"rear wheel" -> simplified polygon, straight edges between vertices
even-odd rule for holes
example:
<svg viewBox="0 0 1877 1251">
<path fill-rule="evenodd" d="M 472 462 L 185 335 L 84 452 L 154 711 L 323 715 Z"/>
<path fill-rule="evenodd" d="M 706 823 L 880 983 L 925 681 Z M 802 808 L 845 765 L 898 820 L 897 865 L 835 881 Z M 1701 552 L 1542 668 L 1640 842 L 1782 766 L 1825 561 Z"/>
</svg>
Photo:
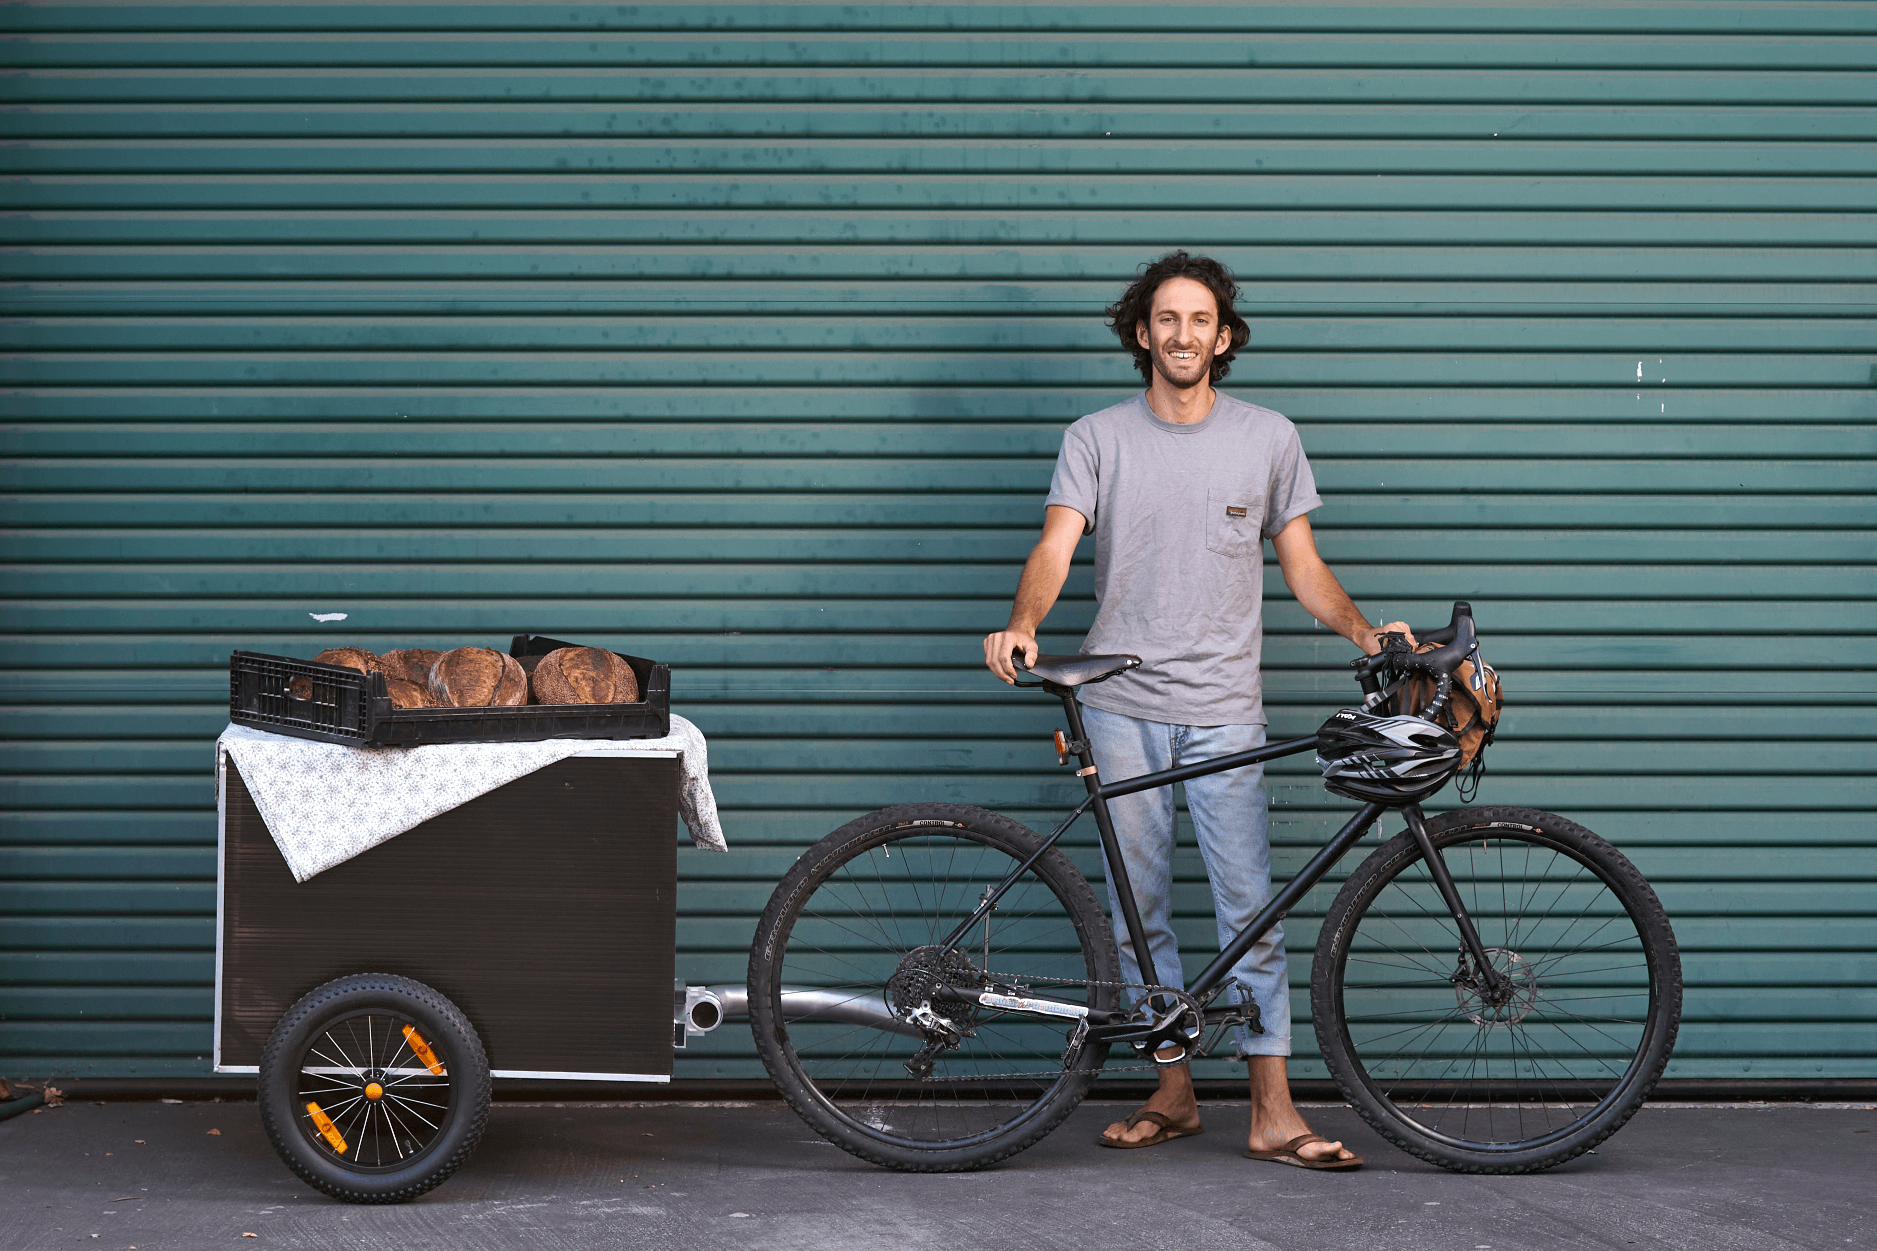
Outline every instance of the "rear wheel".
<svg viewBox="0 0 1877 1251">
<path fill-rule="evenodd" d="M 1074 1022 L 932 1000 L 931 986 L 985 978 L 1052 998 L 1109 1010 L 1118 1002 L 1119 965 L 1105 915 L 1088 883 L 1058 849 L 1044 853 L 954 951 L 940 953 L 943 939 L 1040 846 L 1039 836 L 1023 826 L 982 808 L 919 803 L 882 810 L 848 824 L 810 848 L 778 886 L 759 924 L 750 964 L 748 1005 L 757 1048 L 781 1092 L 817 1133 L 863 1159 L 907 1171 L 950 1171 L 981 1167 L 1020 1151 L 1059 1125 L 1085 1096 L 1108 1049 L 1084 1043 Z M 961 1033 L 942 1037 L 915 1023 L 920 1006 L 927 1003 Z"/>
<path fill-rule="evenodd" d="M 1619 851 L 1589 830 L 1554 814 L 1513 807 L 1450 812 L 1427 824 L 1498 978 L 1485 978 L 1474 965 L 1413 837 L 1405 832 L 1378 849 L 1346 882 L 1324 920 L 1311 979 L 1313 1016 L 1325 1060 L 1352 1106 L 1385 1138 L 1417 1156 L 1461 1172 L 1514 1173 L 1551 1167 L 1593 1147 L 1628 1121 L 1661 1075 L 1677 1035 L 1681 997 L 1680 961 L 1670 923 L 1647 881 Z"/>
<path fill-rule="evenodd" d="M 291 1007 L 270 1036 L 260 1064 L 259 1101 L 264 1127 L 281 1158 L 302 1179 L 335 1198 L 358 1203 L 392 1203 L 412 1198 L 438 1185 L 467 1160 L 484 1130 L 490 1099 L 490 1073 L 484 1050 L 467 1018 L 440 992 L 410 979 L 381 973 L 340 978 L 314 989 Z"/>
</svg>

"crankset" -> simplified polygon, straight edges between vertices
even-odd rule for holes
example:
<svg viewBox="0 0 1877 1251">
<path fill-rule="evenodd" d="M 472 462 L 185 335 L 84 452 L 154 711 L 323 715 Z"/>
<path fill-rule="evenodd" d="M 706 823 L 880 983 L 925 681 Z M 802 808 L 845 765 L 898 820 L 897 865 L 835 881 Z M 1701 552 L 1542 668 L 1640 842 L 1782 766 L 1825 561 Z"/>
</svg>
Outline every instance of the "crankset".
<svg viewBox="0 0 1877 1251">
<path fill-rule="evenodd" d="M 1205 1005 L 1182 989 L 1164 986 L 1148 986 L 1136 997 L 1139 1036 L 1131 1040 L 1132 1049 L 1164 1068 L 1184 1063 L 1195 1054 L 1205 1029 Z M 1168 1047 L 1174 1048 L 1170 1054 L 1161 1054 Z"/>
</svg>

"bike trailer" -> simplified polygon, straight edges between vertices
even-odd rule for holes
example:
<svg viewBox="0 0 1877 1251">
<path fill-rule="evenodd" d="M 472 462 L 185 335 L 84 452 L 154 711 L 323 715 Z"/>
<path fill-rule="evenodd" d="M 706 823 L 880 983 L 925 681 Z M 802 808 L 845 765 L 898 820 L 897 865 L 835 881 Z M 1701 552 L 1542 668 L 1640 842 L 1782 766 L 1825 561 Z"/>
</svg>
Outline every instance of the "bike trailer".
<svg viewBox="0 0 1877 1251">
<path fill-rule="evenodd" d="M 213 1071 L 259 1076 L 264 1123 L 293 1171 L 333 1196 L 360 1202 L 397 1201 L 435 1186 L 466 1158 L 486 1119 L 490 1077 L 668 1083 L 674 1044 L 674 953 L 679 752 L 620 754 L 601 749 L 557 761 L 479 796 L 298 883 L 227 750 L 218 759 L 220 819 Z"/>
</svg>

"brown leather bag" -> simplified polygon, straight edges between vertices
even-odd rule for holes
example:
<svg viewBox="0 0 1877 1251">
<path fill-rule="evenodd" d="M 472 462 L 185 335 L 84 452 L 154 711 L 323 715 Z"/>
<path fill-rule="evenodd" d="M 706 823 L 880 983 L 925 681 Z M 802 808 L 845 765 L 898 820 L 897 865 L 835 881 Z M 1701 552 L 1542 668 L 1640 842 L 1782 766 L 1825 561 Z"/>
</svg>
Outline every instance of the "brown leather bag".
<svg viewBox="0 0 1877 1251">
<path fill-rule="evenodd" d="M 1460 741 L 1462 768 L 1471 763 L 1482 749 L 1492 741 L 1503 704 L 1502 686 L 1495 670 L 1482 662 L 1478 666 L 1470 659 L 1461 663 L 1454 675 L 1451 699 L 1447 710 L 1435 721 L 1453 732 Z M 1404 682 L 1398 706 L 1405 712 L 1418 713 L 1433 699 L 1437 686 L 1432 678 L 1416 672 Z M 1416 651 L 1433 650 L 1434 644 L 1422 644 Z"/>
</svg>

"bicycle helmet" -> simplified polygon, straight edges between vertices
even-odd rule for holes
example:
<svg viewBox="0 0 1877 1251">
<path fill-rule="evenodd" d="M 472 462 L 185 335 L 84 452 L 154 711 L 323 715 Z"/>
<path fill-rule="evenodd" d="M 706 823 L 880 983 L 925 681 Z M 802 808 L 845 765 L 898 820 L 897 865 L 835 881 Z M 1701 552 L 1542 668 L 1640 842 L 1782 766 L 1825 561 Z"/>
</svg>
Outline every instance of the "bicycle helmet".
<svg viewBox="0 0 1877 1251">
<path fill-rule="evenodd" d="M 1323 774 L 1328 791 L 1359 801 L 1398 805 L 1420 802 L 1438 792 L 1462 765 L 1461 743 L 1450 730 L 1423 717 L 1374 715 L 1355 709 L 1344 709 L 1330 716 L 1318 732 L 1316 763 Z"/>
</svg>

